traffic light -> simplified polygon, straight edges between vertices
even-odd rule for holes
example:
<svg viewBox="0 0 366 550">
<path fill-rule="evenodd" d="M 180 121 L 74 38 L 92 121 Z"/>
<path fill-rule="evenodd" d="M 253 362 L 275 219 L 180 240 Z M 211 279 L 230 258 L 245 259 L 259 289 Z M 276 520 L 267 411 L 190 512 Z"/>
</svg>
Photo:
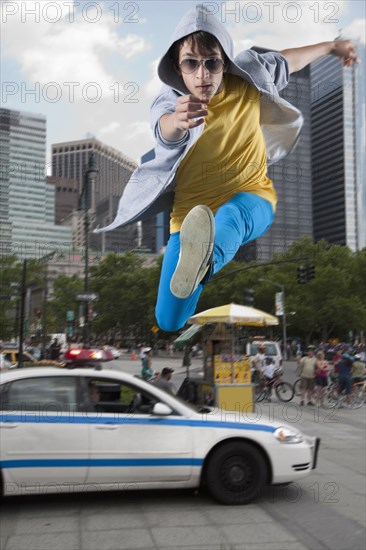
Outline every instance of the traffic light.
<svg viewBox="0 0 366 550">
<path fill-rule="evenodd" d="M 248 306 L 253 306 L 254 302 L 254 290 L 250 288 L 245 288 L 244 291 L 244 304 Z"/>
<path fill-rule="evenodd" d="M 301 265 L 297 267 L 297 280 L 299 284 L 305 284 L 307 281 L 307 268 L 305 265 Z"/>
<path fill-rule="evenodd" d="M 315 265 L 308 265 L 307 268 L 307 281 L 309 281 L 315 277 Z"/>
<path fill-rule="evenodd" d="M 308 282 L 315 277 L 315 265 L 299 265 L 297 269 L 297 280 L 299 284 L 304 284 Z"/>
</svg>

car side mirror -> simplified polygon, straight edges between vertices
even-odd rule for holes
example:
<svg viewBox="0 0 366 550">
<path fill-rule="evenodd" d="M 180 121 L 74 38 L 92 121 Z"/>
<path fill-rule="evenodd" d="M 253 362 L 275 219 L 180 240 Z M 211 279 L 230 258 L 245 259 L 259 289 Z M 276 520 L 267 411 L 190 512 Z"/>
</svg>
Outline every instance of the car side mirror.
<svg viewBox="0 0 366 550">
<path fill-rule="evenodd" d="M 173 413 L 172 409 L 169 406 L 163 403 L 159 402 L 154 405 L 152 413 L 155 415 L 160 416 L 167 416 Z"/>
</svg>

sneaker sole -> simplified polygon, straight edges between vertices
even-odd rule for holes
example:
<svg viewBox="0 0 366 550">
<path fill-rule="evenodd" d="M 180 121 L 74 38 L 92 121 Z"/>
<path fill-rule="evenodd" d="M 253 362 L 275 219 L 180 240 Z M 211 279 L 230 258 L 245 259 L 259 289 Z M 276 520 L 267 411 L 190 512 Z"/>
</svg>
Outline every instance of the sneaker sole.
<svg viewBox="0 0 366 550">
<path fill-rule="evenodd" d="M 175 297 L 183 299 L 188 298 L 194 291 L 205 274 L 213 249 L 215 228 L 213 215 L 211 210 L 207 206 L 200 205 L 193 208 L 186 216 L 182 224 L 180 232 L 180 253 L 177 266 L 170 283 L 170 290 Z"/>
</svg>

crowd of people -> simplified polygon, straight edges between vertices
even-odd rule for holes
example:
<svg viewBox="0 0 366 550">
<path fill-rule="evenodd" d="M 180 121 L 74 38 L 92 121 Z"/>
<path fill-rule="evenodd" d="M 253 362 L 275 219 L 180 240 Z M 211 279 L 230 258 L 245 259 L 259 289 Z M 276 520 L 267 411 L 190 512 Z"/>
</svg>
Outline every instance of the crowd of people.
<svg viewBox="0 0 366 550">
<path fill-rule="evenodd" d="M 350 405 L 353 384 L 365 380 L 366 374 L 366 346 L 362 344 L 352 347 L 345 345 L 332 346 L 330 343 L 316 347 L 312 345 L 308 346 L 304 355 L 299 349 L 297 353 L 298 373 L 301 378 L 301 396 L 300 405 L 317 406 L 323 405 L 326 393 L 326 389 L 331 380 L 337 379 L 339 395 L 344 392 L 346 396 L 346 403 Z M 266 355 L 266 348 L 264 344 L 258 347 L 258 353 L 252 358 L 253 376 L 254 383 L 261 379 L 269 386 L 273 383 L 277 375 L 277 368 L 272 358 Z"/>
<path fill-rule="evenodd" d="M 326 351 L 321 349 L 316 351 L 314 346 L 308 346 L 306 355 L 298 360 L 299 366 L 299 372 L 302 382 L 302 392 L 300 405 L 305 405 L 305 397 L 307 400 L 307 405 L 311 406 L 324 404 L 325 392 L 330 380 L 336 378 L 338 382 L 338 395 L 345 391 L 346 397 L 346 403 L 350 406 L 353 383 L 362 381 L 366 376 L 365 356 L 360 353 L 352 353 L 353 350 L 338 346 L 330 358 L 326 359 Z M 315 394 L 315 404 L 313 400 Z"/>
</svg>

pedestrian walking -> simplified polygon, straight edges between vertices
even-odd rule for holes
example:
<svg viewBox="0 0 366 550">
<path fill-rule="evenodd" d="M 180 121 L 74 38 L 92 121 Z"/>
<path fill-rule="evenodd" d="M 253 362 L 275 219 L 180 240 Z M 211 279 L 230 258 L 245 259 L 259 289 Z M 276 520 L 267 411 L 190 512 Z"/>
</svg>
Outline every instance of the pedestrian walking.
<svg viewBox="0 0 366 550">
<path fill-rule="evenodd" d="M 353 381 L 354 383 L 361 382 L 363 381 L 366 374 L 366 367 L 365 363 L 361 361 L 361 355 L 357 353 L 354 357 L 354 362 L 352 368 L 352 373 Z"/>
<path fill-rule="evenodd" d="M 176 394 L 176 390 L 175 385 L 171 382 L 172 374 L 174 371 L 174 369 L 168 367 L 164 367 L 161 372 L 160 376 L 155 383 L 156 386 L 170 394 L 175 395 Z"/>
<path fill-rule="evenodd" d="M 354 361 L 354 357 L 346 352 L 342 354 L 342 359 L 338 363 L 338 371 L 339 375 L 338 382 L 338 395 L 341 395 L 344 390 L 346 397 L 346 402 L 349 407 L 351 403 L 352 387 L 352 368 Z"/>
<path fill-rule="evenodd" d="M 52 343 L 49 350 L 50 358 L 52 360 L 56 360 L 56 362 L 59 358 L 61 353 L 61 343 L 60 345 L 57 338 L 55 338 Z"/>
<path fill-rule="evenodd" d="M 305 400 L 305 396 L 307 396 L 307 404 L 311 406 L 315 403 L 312 401 L 314 388 L 315 375 L 316 359 L 314 356 L 314 346 L 308 346 L 307 351 L 307 355 L 301 358 L 299 362 L 300 367 L 301 371 L 302 390 L 301 399 L 300 405 L 304 405 Z"/>
<path fill-rule="evenodd" d="M 316 399 L 316 405 L 323 405 L 324 403 L 325 388 L 327 387 L 328 383 L 328 377 L 330 370 L 329 363 L 325 360 L 325 356 L 323 351 L 319 351 L 316 356 L 315 373 Z"/>
<path fill-rule="evenodd" d="M 255 383 L 260 380 L 263 374 L 263 368 L 264 370 L 266 356 L 265 355 L 265 346 L 266 345 L 262 344 L 258 346 L 258 349 L 257 354 L 253 357 L 252 362 L 253 372 L 252 381 Z"/>
<path fill-rule="evenodd" d="M 152 359 L 151 355 L 152 349 L 149 347 L 145 348 L 144 349 L 143 347 L 141 361 L 142 359 L 141 377 L 146 381 L 151 381 L 155 376 L 155 372 L 152 368 Z"/>
</svg>

